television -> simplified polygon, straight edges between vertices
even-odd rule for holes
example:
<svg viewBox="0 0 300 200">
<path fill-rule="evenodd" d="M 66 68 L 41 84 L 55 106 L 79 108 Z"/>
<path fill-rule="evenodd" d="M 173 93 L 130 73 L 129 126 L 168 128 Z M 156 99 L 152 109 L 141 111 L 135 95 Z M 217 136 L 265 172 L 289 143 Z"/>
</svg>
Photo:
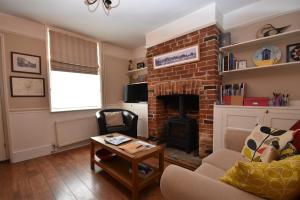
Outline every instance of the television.
<svg viewBox="0 0 300 200">
<path fill-rule="evenodd" d="M 139 84 L 130 84 L 125 86 L 124 91 L 124 100 L 126 103 L 130 103 L 147 102 L 148 100 L 148 90 L 147 83 L 141 83 Z"/>
</svg>

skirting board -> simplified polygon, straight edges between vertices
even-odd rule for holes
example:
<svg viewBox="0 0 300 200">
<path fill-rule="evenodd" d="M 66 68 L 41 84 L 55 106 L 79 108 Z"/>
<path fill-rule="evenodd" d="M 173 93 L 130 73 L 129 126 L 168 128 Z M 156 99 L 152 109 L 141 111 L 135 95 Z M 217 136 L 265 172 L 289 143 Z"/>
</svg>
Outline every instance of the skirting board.
<svg viewBox="0 0 300 200">
<path fill-rule="evenodd" d="M 12 153 L 12 157 L 10 159 L 11 162 L 14 163 L 39 157 L 51 154 L 52 149 L 52 145 L 43 145 L 45 146 L 40 146 L 35 148 L 31 148 L 18 151 L 16 151 Z"/>
</svg>

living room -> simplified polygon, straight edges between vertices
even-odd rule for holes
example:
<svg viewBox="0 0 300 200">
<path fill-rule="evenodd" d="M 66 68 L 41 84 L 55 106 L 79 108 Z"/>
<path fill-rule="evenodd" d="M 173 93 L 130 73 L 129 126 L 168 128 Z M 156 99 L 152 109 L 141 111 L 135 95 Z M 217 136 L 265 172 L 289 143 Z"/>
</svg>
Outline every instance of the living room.
<svg viewBox="0 0 300 200">
<path fill-rule="evenodd" d="M 70 1 L 47 0 L 43 1 L 1 0 L 0 5 L 0 134 L 0 199 L 252 199 L 299 199 L 300 168 L 299 164 L 300 140 L 300 94 L 298 89 L 300 74 L 300 3 L 296 0 L 227 0 L 194 0 L 190 1 L 174 0 L 161 1 L 87 0 Z M 140 177 L 140 171 L 144 166 L 144 171 L 150 170 L 149 176 Z M 125 140 L 119 145 L 113 145 L 120 138 Z"/>
</svg>

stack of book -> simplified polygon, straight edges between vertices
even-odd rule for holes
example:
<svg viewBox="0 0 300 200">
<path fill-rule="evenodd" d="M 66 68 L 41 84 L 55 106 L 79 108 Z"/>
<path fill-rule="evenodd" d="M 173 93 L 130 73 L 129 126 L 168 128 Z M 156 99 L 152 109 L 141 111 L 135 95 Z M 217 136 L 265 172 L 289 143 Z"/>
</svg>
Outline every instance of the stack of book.
<svg viewBox="0 0 300 200">
<path fill-rule="evenodd" d="M 243 105 L 244 96 L 246 95 L 246 83 L 242 83 L 244 82 L 240 83 L 230 84 L 221 85 L 220 93 L 221 103 L 225 105 Z"/>
<path fill-rule="evenodd" d="M 138 174 L 140 178 L 147 178 L 152 175 L 154 171 L 153 168 L 148 165 L 144 164 L 145 163 L 140 163 L 138 166 Z M 130 166 L 129 171 L 129 173 L 132 173 L 132 170 Z"/>
</svg>

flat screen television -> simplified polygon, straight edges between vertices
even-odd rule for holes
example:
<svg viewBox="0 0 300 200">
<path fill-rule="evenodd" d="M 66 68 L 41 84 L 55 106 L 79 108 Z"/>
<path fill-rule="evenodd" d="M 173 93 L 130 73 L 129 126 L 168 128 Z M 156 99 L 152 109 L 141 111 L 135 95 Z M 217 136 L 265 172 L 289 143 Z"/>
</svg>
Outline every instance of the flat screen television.
<svg viewBox="0 0 300 200">
<path fill-rule="evenodd" d="M 147 83 L 142 83 L 140 84 L 130 84 L 125 86 L 124 93 L 124 100 L 126 103 L 130 103 L 147 102 L 148 100 L 148 90 Z"/>
</svg>

